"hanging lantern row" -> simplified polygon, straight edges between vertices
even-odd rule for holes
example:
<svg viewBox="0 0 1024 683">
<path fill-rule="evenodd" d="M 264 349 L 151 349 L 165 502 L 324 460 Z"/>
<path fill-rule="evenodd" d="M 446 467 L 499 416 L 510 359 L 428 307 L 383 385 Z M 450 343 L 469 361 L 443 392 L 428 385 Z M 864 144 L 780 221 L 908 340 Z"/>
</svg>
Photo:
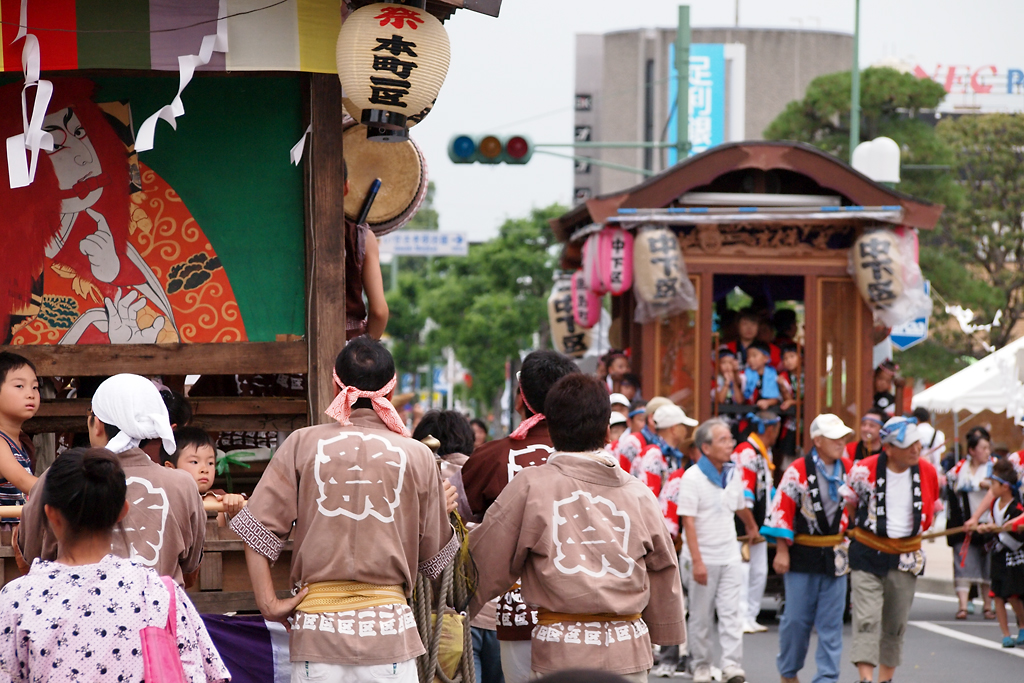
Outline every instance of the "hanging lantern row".
<svg viewBox="0 0 1024 683">
<path fill-rule="evenodd" d="M 450 63 L 450 45 L 448 36 L 441 22 L 424 9 L 393 3 L 377 3 L 360 8 L 346 18 L 339 33 L 336 50 L 337 68 L 349 113 L 367 127 L 367 139 L 383 142 L 402 142 L 408 139 L 408 128 L 422 120 L 431 110 L 442 86 Z"/>
</svg>

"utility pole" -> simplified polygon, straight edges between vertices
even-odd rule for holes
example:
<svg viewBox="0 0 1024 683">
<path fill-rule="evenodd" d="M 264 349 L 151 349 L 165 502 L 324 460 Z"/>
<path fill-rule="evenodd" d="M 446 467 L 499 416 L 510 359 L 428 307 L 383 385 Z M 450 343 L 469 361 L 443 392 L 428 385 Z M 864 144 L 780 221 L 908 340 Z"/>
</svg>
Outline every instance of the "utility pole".
<svg viewBox="0 0 1024 683">
<path fill-rule="evenodd" d="M 851 76 L 851 98 L 849 151 L 851 163 L 854 150 L 860 141 L 860 116 L 861 112 L 860 101 L 859 43 L 859 16 L 860 0 L 854 0 L 855 4 L 853 51 L 853 62 Z"/>
<path fill-rule="evenodd" d="M 689 64 L 691 37 L 689 10 L 689 5 L 680 5 L 678 9 L 679 13 L 675 51 L 676 68 L 678 81 L 677 86 L 677 163 L 684 161 L 687 157 L 689 152 L 688 132 L 689 112 L 688 100 L 689 78 Z"/>
</svg>

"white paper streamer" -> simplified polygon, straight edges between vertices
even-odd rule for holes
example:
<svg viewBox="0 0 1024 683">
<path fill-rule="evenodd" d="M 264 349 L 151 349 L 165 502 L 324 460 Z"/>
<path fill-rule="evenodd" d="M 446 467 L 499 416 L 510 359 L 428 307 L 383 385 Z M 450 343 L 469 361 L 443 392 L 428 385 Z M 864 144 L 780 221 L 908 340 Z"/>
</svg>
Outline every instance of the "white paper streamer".
<svg viewBox="0 0 1024 683">
<path fill-rule="evenodd" d="M 203 38 L 198 55 L 184 55 L 178 57 L 179 67 L 179 86 L 177 94 L 170 104 L 163 107 L 144 121 L 140 127 L 136 139 L 136 150 L 140 152 L 152 150 L 154 146 L 155 128 L 160 119 L 166 120 L 176 131 L 176 118 L 185 114 L 181 94 L 192 79 L 196 69 L 209 63 L 214 52 L 228 52 L 227 13 L 226 0 L 220 0 L 219 4 L 216 34 L 207 35 Z"/>
<path fill-rule="evenodd" d="M 21 39 L 25 40 L 22 55 L 22 63 L 25 76 L 25 85 L 22 92 L 23 133 L 7 138 L 6 143 L 10 188 L 28 187 L 34 179 L 37 168 L 40 149 L 53 152 L 53 139 L 51 134 L 42 130 L 42 124 L 52 95 L 53 87 L 51 82 L 39 79 L 40 73 L 40 49 L 37 37 L 27 33 L 27 0 L 22 0 L 20 9 L 19 30 L 13 43 Z M 31 119 L 28 115 L 27 98 L 28 87 L 36 87 Z"/>
<path fill-rule="evenodd" d="M 289 156 L 292 164 L 298 166 L 302 158 L 307 137 L 311 134 L 312 126 L 310 123 L 298 142 L 291 148 Z"/>
</svg>

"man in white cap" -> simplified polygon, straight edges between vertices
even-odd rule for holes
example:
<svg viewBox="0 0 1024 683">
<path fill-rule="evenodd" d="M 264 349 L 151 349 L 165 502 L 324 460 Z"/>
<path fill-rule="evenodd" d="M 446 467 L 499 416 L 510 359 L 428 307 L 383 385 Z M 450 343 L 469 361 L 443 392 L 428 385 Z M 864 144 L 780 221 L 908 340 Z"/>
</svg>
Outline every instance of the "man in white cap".
<svg viewBox="0 0 1024 683">
<path fill-rule="evenodd" d="M 783 474 L 761 534 L 776 541 L 776 553 L 773 565 L 777 573 L 783 576 L 787 599 L 779 630 L 779 651 L 776 664 L 783 683 L 796 683 L 798 672 L 803 668 L 813 628 L 818 632 L 816 661 L 817 671 L 812 683 L 833 683 L 839 679 L 842 648 L 842 633 L 849 566 L 844 535 L 849 522 L 840 491 L 852 464 L 844 455 L 844 442 L 854 432 L 835 414 L 823 414 L 816 417 L 809 427 L 814 447 L 808 454 L 794 462 Z"/>
<path fill-rule="evenodd" d="M 703 422 L 694 433 L 694 445 L 700 454 L 698 462 L 687 470 L 681 479 L 677 507 L 682 523 L 685 540 L 681 560 L 681 573 L 689 595 L 688 646 L 693 666 L 694 683 L 710 683 L 712 662 L 711 629 L 717 612 L 723 683 L 745 683 L 745 674 L 742 667 L 742 624 L 740 594 L 743 579 L 742 562 L 734 521 L 734 513 L 746 509 L 743 478 L 738 475 L 731 458 L 735 443 L 729 425 L 719 417 Z"/>
<path fill-rule="evenodd" d="M 855 507 L 854 519 L 848 534 L 852 539 L 849 551 L 852 590 L 853 632 L 852 660 L 862 681 L 873 681 L 875 666 L 879 669 L 879 683 L 891 681 L 896 668 L 900 664 L 904 634 L 913 600 L 917 578 L 924 570 L 924 557 L 920 537 L 931 526 L 938 496 L 937 474 L 933 466 L 921 458 L 921 447 L 915 419 L 894 416 L 886 422 L 881 431 L 883 450 L 881 454 L 863 459 L 851 467 L 846 503 Z"/>
<path fill-rule="evenodd" d="M 609 398 L 611 405 L 611 409 L 613 413 L 618 413 L 627 418 L 630 410 L 630 401 L 626 396 L 620 393 L 612 393 Z"/>
<path fill-rule="evenodd" d="M 199 568 L 206 531 L 206 514 L 194 479 L 187 472 L 163 467 L 151 460 L 141 446 L 158 439 L 168 453 L 175 453 L 176 449 L 166 407 L 159 392 L 150 380 L 134 374 L 118 374 L 104 381 L 95 392 L 88 421 L 90 445 L 105 448 L 117 455 L 126 477 L 129 509 L 123 523 L 123 531 L 115 534 L 112 551 L 116 554 L 152 568 L 162 575 L 173 577 L 180 584 L 190 584 Z M 29 566 L 34 559 L 55 560 L 58 553 L 57 542 L 46 524 L 42 496 L 31 496 L 24 509 L 18 532 L 18 549 Z"/>
<path fill-rule="evenodd" d="M 688 428 L 697 426 L 698 422 L 688 417 L 682 409 L 673 403 L 659 407 L 654 411 L 653 420 L 655 431 L 648 444 L 633 461 L 631 472 L 650 488 L 656 497 L 660 494 L 661 488 L 670 474 L 682 467 L 684 455 L 678 448 L 688 435 Z"/>
<path fill-rule="evenodd" d="M 647 402 L 644 410 L 645 414 L 645 423 L 641 430 L 631 429 L 629 434 L 622 437 L 613 451 L 613 455 L 619 459 L 620 466 L 627 472 L 631 472 L 633 463 L 644 448 L 650 444 L 655 438 L 655 428 L 653 422 L 653 414 L 659 408 L 666 405 L 673 405 L 672 400 L 657 395 Z"/>
<path fill-rule="evenodd" d="M 617 412 L 612 412 L 609 421 L 609 436 L 611 440 L 607 449 L 610 451 L 614 450 L 616 444 L 619 439 L 626 431 L 628 421 L 626 417 Z"/>
</svg>

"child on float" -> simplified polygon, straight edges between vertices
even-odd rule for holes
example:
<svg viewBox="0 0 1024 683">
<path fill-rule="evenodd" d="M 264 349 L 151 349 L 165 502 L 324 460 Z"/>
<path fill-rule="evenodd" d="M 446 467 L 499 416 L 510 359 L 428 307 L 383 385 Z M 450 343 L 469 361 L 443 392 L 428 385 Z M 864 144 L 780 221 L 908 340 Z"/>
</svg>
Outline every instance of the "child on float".
<svg viewBox="0 0 1024 683">
<path fill-rule="evenodd" d="M 27 359 L 19 355 L 7 352 L 0 352 L 0 505 L 9 506 L 23 505 L 37 478 L 32 474 L 31 441 L 23 437 L 22 425 L 36 414 L 40 404 L 39 384 L 34 365 Z"/>
<path fill-rule="evenodd" d="M 991 590 L 995 600 L 995 610 L 1003 636 L 1002 647 L 1011 648 L 1024 643 L 1024 605 L 1021 600 L 1024 590 L 1024 530 L 1012 531 L 999 531 L 1009 522 L 1024 513 L 1020 495 L 1020 483 L 1012 463 L 1001 458 L 993 464 L 990 482 L 990 490 L 995 499 L 991 508 L 993 523 L 980 525 L 977 530 L 982 533 L 999 533 L 991 555 Z M 1010 634 L 1006 609 L 1007 601 L 1012 605 L 1018 625 L 1018 633 L 1016 637 Z"/>
<path fill-rule="evenodd" d="M 716 386 L 713 390 L 713 400 L 720 408 L 717 412 L 722 419 L 728 424 L 735 437 L 739 432 L 738 419 L 736 414 L 727 410 L 722 410 L 721 406 L 739 405 L 743 403 L 743 372 L 735 352 L 723 345 L 718 351 Z"/>
<path fill-rule="evenodd" d="M 747 353 L 751 346 L 759 341 L 758 337 L 761 332 L 761 316 L 754 309 L 748 308 L 740 312 L 737 323 L 738 339 L 731 341 L 726 345 L 736 356 L 741 368 L 745 368 L 748 362 Z M 781 360 L 778 347 L 767 342 L 763 342 L 768 350 L 770 358 L 770 363 L 773 367 L 778 365 Z"/>
<path fill-rule="evenodd" d="M 800 351 L 794 343 L 781 347 L 782 359 L 782 364 L 778 374 L 778 382 L 782 400 L 779 408 L 783 415 L 783 426 L 775 452 L 782 458 L 796 456 L 796 435 L 801 415 L 796 410 L 802 410 L 805 397 L 804 377 L 802 367 L 802 359 Z M 794 412 L 791 416 L 785 413 L 794 408 Z"/>
<path fill-rule="evenodd" d="M 216 449 L 212 437 L 202 429 L 194 427 L 185 427 L 175 431 L 174 436 L 177 449 L 174 454 L 163 458 L 164 467 L 186 471 L 195 479 L 201 496 L 206 500 L 212 499 L 222 503 L 225 510 L 217 515 L 218 526 L 225 526 L 228 518 L 237 515 L 245 505 L 245 496 L 226 492 L 220 489 L 212 489 L 216 471 Z"/>
</svg>

